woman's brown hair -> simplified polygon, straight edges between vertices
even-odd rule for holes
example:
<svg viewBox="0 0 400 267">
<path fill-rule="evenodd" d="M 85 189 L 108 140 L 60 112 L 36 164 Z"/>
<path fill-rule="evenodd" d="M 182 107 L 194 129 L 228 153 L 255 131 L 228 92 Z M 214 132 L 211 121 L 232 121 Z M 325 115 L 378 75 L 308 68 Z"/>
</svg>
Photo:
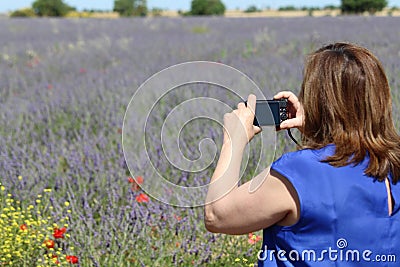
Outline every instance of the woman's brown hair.
<svg viewBox="0 0 400 267">
<path fill-rule="evenodd" d="M 393 123 L 392 114 L 392 105 L 389 85 L 383 67 L 377 58 L 367 49 L 354 44 L 346 43 L 335 43 L 324 47 L 309 55 L 304 72 L 304 78 L 300 92 L 299 99 L 304 108 L 303 147 L 317 149 L 330 144 L 336 144 L 335 154 L 323 160 L 334 166 L 344 166 L 350 164 L 358 164 L 368 155 L 370 159 L 369 164 L 365 171 L 366 175 L 374 177 L 382 182 L 391 172 L 394 184 L 400 179 L 400 137 L 397 133 Z"/>
</svg>

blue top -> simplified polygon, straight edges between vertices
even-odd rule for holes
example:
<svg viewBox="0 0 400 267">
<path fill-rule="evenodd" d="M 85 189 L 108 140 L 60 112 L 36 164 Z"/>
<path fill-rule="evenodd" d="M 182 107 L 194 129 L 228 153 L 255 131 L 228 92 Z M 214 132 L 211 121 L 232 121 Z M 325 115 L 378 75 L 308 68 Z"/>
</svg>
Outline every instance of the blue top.
<svg viewBox="0 0 400 267">
<path fill-rule="evenodd" d="M 320 161 L 335 153 L 335 145 L 329 145 L 318 150 L 307 149 L 285 154 L 272 164 L 271 168 L 280 173 L 289 180 L 297 192 L 300 204 L 300 220 L 292 226 L 283 226 L 275 225 L 265 229 L 263 233 L 263 244 L 258 256 L 260 266 L 399 266 L 400 258 L 400 219 L 399 215 L 400 199 L 400 186 L 391 184 L 391 188 L 394 204 L 392 215 L 388 216 L 388 197 L 385 183 L 365 175 L 364 171 L 367 166 L 370 158 L 366 157 L 358 166 L 350 165 L 343 167 L 335 167 Z M 390 175 L 388 180 L 393 181 Z"/>
</svg>

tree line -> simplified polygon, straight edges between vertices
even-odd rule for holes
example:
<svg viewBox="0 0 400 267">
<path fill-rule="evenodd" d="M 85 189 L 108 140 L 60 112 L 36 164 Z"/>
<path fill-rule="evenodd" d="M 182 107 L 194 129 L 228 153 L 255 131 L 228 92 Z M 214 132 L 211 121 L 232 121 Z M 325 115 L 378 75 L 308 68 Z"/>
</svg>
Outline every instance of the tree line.
<svg viewBox="0 0 400 267">
<path fill-rule="evenodd" d="M 30 17 L 34 16 L 61 17 L 65 16 L 72 11 L 76 11 L 76 8 L 69 6 L 62 0 L 35 0 L 33 3 L 31 8 L 22 9 L 14 11 L 10 16 L 17 17 Z M 341 4 L 338 8 L 341 10 L 342 14 L 361 14 L 367 12 L 373 14 L 384 9 L 388 4 L 387 0 L 341 0 Z M 181 15 L 191 15 L 195 16 L 208 15 L 223 15 L 226 9 L 225 4 L 220 0 L 191 0 L 191 9 L 187 12 L 180 12 Z M 113 11 L 119 13 L 119 15 L 123 17 L 140 16 L 147 16 L 149 12 L 147 5 L 147 0 L 114 0 L 114 4 Z M 252 5 L 244 11 L 247 12 L 256 12 L 261 11 L 256 6 Z M 289 6 L 285 7 L 282 7 L 278 10 L 298 10 L 300 9 L 293 6 Z M 155 8 L 151 11 L 153 15 L 157 14 L 161 14 L 162 9 Z M 330 6 L 325 8 L 335 9 L 335 6 Z M 311 9 L 316 10 L 319 8 L 307 8 L 307 10 Z"/>
</svg>

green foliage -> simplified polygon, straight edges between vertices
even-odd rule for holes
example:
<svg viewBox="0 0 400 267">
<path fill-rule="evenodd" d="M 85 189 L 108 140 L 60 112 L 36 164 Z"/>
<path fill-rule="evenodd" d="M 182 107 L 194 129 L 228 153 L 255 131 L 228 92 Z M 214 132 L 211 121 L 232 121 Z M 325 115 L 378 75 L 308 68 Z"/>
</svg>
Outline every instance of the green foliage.
<svg viewBox="0 0 400 267">
<path fill-rule="evenodd" d="M 35 11 L 31 8 L 23 8 L 25 9 L 20 9 L 13 11 L 10 15 L 10 17 L 34 17 L 36 16 Z"/>
<path fill-rule="evenodd" d="M 305 6 L 301 8 L 302 11 L 306 11 L 310 12 L 318 10 L 322 10 L 318 7 L 309 7 Z"/>
<path fill-rule="evenodd" d="M 61 17 L 66 16 L 69 11 L 71 11 L 75 10 L 75 8 L 71 7 L 63 2 L 62 0 L 36 0 L 32 5 L 32 7 L 36 15 L 40 16 L 57 17 Z"/>
<path fill-rule="evenodd" d="M 324 7 L 324 10 L 332 10 L 339 9 L 339 7 L 334 5 L 328 5 Z"/>
<path fill-rule="evenodd" d="M 246 13 L 251 13 L 258 12 L 262 11 L 255 6 L 256 5 L 252 5 L 250 6 L 245 10 L 243 11 Z"/>
<path fill-rule="evenodd" d="M 114 1 L 114 6 L 113 10 L 114 12 L 118 12 L 120 16 L 122 16 L 127 17 L 132 15 L 133 13 L 133 0 L 118 0 Z"/>
<path fill-rule="evenodd" d="M 193 14 L 189 11 L 186 11 L 186 12 L 179 10 L 178 13 L 180 16 L 190 16 Z"/>
<path fill-rule="evenodd" d="M 281 7 L 277 10 L 282 11 L 293 11 L 297 10 L 297 8 L 291 5 L 287 6 Z"/>
<path fill-rule="evenodd" d="M 148 12 L 147 5 L 147 1 L 145 0 L 115 0 L 114 2 L 114 6 L 113 11 L 118 12 L 120 16 L 126 17 L 135 16 L 146 16 Z"/>
<path fill-rule="evenodd" d="M 218 0 L 192 0 L 191 4 L 191 8 L 190 15 L 196 15 L 194 16 L 201 15 L 223 15 L 225 12 L 226 7 L 225 6 L 222 1 Z"/>
<path fill-rule="evenodd" d="M 366 12 L 373 14 L 384 9 L 388 4 L 387 0 L 342 0 L 341 3 L 341 9 L 342 13 L 347 14 L 360 14 Z"/>
</svg>

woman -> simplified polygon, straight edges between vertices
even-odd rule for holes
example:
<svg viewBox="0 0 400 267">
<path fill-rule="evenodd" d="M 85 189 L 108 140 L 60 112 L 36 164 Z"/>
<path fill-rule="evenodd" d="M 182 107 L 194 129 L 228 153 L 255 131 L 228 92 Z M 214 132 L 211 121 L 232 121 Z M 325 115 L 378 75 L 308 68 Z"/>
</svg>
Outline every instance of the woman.
<svg viewBox="0 0 400 267">
<path fill-rule="evenodd" d="M 239 179 L 240 164 L 245 146 L 261 129 L 253 125 L 256 98 L 253 94 L 249 96 L 247 106 L 239 102 L 237 109 L 224 116 L 224 140 L 219 160 L 210 184 L 205 207 L 205 225 L 209 231 L 231 234 L 244 234 L 263 229 L 263 244 L 259 254 L 259 266 L 364 266 L 369 263 L 373 266 L 387 265 L 400 258 L 400 214 L 400 187 L 397 183 L 400 177 L 400 138 L 395 129 L 392 118 L 390 89 L 383 69 L 377 58 L 365 48 L 350 43 L 337 43 L 322 47 L 307 58 L 299 99 L 292 92 L 279 92 L 274 99 L 288 98 L 290 118 L 280 125 L 281 129 L 298 128 L 302 134 L 302 150 L 285 154 L 271 165 L 270 170 L 263 171 L 255 179 L 266 178 L 261 186 L 254 192 L 249 191 L 249 182 L 229 190 Z M 224 197 L 217 199 L 225 192 Z"/>
</svg>

